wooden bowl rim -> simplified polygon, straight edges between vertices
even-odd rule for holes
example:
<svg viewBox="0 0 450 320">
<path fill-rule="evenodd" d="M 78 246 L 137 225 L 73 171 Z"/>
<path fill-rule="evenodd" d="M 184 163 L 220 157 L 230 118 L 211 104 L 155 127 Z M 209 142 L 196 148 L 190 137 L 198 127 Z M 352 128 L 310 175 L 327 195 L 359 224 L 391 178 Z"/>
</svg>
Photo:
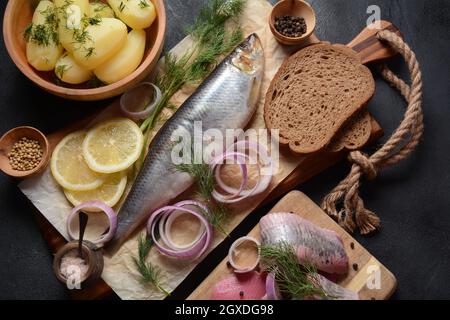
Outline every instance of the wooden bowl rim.
<svg viewBox="0 0 450 320">
<path fill-rule="evenodd" d="M 277 38 L 282 40 L 284 43 L 288 43 L 301 42 L 305 40 L 311 36 L 315 30 L 317 20 L 315 11 L 311 5 L 307 2 L 302 0 L 295 0 L 297 4 L 301 4 L 304 5 L 311 11 L 313 19 L 313 27 L 307 25 L 308 29 L 306 33 L 299 37 L 287 37 L 280 33 L 276 29 L 274 25 L 274 21 L 275 19 L 274 14 L 277 7 L 282 5 L 285 1 L 292 1 L 290 0 L 284 0 L 276 3 L 273 7 L 271 11 L 269 22 L 271 31 Z"/>
<path fill-rule="evenodd" d="M 13 49 L 12 37 L 9 36 L 7 31 L 9 24 L 11 26 L 13 2 L 18 0 L 9 0 L 4 14 L 3 27 L 3 36 L 6 47 L 10 57 L 23 74 L 37 85 L 42 88 L 60 96 L 78 96 L 89 97 L 114 91 L 126 85 L 137 77 L 150 65 L 153 60 L 157 58 L 159 46 L 152 45 L 148 56 L 144 59 L 136 70 L 125 78 L 115 83 L 98 88 L 88 89 L 76 89 L 59 86 L 50 82 L 45 80 L 36 74 L 28 71 L 23 62 L 18 59 Z M 154 44 L 158 43 L 163 45 L 167 26 L 165 7 L 163 0 L 151 0 L 157 2 L 156 8 L 157 12 L 158 30 Z"/>
<path fill-rule="evenodd" d="M 11 129 L 1 136 L 0 141 L 0 150 L 2 147 L 1 142 L 3 142 L 8 136 L 13 134 L 17 131 L 21 131 L 25 132 L 24 137 L 28 137 L 26 133 L 32 131 L 40 136 L 42 141 L 44 142 L 44 146 L 41 146 L 43 150 L 43 153 L 41 161 L 36 167 L 32 169 L 27 171 L 23 171 L 13 170 L 8 163 L 8 168 L 3 167 L 5 166 L 0 166 L 0 169 L 6 174 L 12 177 L 19 178 L 24 178 L 29 177 L 42 171 L 47 165 L 49 161 L 50 157 L 50 147 L 49 142 L 47 138 L 41 131 L 36 128 L 29 126 L 20 126 Z"/>
</svg>

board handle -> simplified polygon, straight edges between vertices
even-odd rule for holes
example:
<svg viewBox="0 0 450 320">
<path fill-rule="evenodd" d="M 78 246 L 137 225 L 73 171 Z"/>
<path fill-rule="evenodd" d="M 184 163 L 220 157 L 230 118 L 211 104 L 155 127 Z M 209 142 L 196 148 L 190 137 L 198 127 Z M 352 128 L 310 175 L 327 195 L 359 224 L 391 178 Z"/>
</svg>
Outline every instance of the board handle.
<svg viewBox="0 0 450 320">
<path fill-rule="evenodd" d="M 388 30 L 393 32 L 402 37 L 402 35 L 400 31 L 395 25 L 388 21 L 381 20 L 374 23 L 379 23 L 379 27 L 377 29 L 373 24 L 368 26 L 357 36 L 350 42 L 347 46 L 357 52 L 363 64 L 366 64 L 381 61 L 390 58 L 394 57 L 397 53 L 388 46 L 379 40 L 376 36 L 377 32 L 384 30 Z"/>
</svg>

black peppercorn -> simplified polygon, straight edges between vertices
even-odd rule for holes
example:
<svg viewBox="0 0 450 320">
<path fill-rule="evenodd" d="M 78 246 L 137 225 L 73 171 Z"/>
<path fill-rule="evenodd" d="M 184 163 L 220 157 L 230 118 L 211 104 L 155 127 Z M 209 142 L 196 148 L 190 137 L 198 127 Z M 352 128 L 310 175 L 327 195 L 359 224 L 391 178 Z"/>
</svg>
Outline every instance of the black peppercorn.
<svg viewBox="0 0 450 320">
<path fill-rule="evenodd" d="M 243 297 L 244 295 L 244 291 L 240 291 L 239 295 L 241 296 L 239 297 Z"/>
<path fill-rule="evenodd" d="M 290 16 L 286 15 L 284 16 L 276 17 L 274 25 L 276 30 L 283 35 L 287 37 L 299 37 L 307 32 L 307 28 L 306 23 L 304 18 L 295 16 Z"/>
</svg>

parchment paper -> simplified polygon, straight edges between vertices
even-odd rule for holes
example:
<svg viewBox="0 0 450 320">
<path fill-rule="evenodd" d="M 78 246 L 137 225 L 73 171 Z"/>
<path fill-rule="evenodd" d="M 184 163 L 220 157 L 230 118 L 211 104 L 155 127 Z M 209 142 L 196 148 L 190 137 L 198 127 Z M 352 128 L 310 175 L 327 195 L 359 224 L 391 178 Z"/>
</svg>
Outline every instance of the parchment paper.
<svg viewBox="0 0 450 320">
<path fill-rule="evenodd" d="M 255 32 L 261 39 L 265 55 L 265 72 L 257 112 L 249 127 L 255 128 L 264 128 L 263 111 L 265 93 L 272 79 L 288 52 L 277 43 L 270 30 L 268 23 L 271 5 L 264 0 L 248 0 L 247 5 L 240 20 L 245 36 Z M 133 262 L 132 257 L 137 255 L 137 235 L 126 242 L 113 257 L 105 257 L 105 265 L 102 277 L 109 286 L 123 299 L 162 299 L 165 297 L 151 285 L 143 285 L 139 280 L 139 275 Z M 62 235 L 67 239 L 66 222 L 67 217 L 72 207 L 66 199 L 61 189 L 53 179 L 49 169 L 40 176 L 23 181 L 19 186 L 22 191 Z M 255 209 L 262 200 L 300 164 L 303 158 L 280 153 L 280 167 L 273 179 L 270 188 L 265 193 L 250 200 L 245 203 L 233 208 L 226 227 L 231 232 L 247 215 Z M 200 261 L 192 261 L 184 262 L 165 257 L 152 248 L 148 258 L 151 262 L 159 267 L 161 271 L 160 278 L 164 287 L 170 291 L 174 290 L 187 276 Z M 90 228 L 86 232 L 87 239 L 100 232 L 104 226 L 104 218 L 100 215 L 90 214 Z M 193 86 L 184 88 L 173 97 L 172 101 L 177 107 L 195 90 Z M 170 51 L 179 56 L 190 47 L 191 40 L 186 38 Z M 117 101 L 98 116 L 95 122 L 117 114 Z M 211 246 L 210 251 L 218 245 L 225 238 L 221 233 L 216 232 L 213 246 Z M 160 62 L 159 69 L 164 64 Z M 171 114 L 167 113 L 166 117 Z"/>
</svg>

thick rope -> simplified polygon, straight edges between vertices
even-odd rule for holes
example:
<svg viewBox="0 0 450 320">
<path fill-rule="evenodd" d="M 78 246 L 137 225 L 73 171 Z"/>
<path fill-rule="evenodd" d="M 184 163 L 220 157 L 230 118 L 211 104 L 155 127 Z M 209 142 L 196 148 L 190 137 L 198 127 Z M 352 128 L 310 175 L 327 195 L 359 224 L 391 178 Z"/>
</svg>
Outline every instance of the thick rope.
<svg viewBox="0 0 450 320">
<path fill-rule="evenodd" d="M 381 76 L 387 81 L 403 95 L 408 104 L 404 117 L 400 125 L 384 145 L 371 156 L 366 155 L 359 151 L 351 152 L 348 157 L 349 161 L 353 163 L 351 170 L 348 176 L 325 197 L 321 207 L 343 227 L 352 233 L 357 226 L 361 234 L 369 234 L 380 227 L 380 219 L 375 213 L 365 208 L 364 203 L 359 194 L 360 180 L 364 174 L 369 179 L 375 179 L 378 169 L 396 164 L 410 155 L 420 141 L 424 129 L 422 107 L 422 79 L 419 64 L 414 53 L 401 37 L 391 31 L 383 30 L 378 33 L 377 37 L 388 44 L 404 58 L 409 68 L 411 80 L 411 86 L 407 85 L 404 81 L 400 79 L 385 65 L 380 66 Z M 337 210 L 338 205 L 342 204 L 342 210 Z"/>
</svg>

